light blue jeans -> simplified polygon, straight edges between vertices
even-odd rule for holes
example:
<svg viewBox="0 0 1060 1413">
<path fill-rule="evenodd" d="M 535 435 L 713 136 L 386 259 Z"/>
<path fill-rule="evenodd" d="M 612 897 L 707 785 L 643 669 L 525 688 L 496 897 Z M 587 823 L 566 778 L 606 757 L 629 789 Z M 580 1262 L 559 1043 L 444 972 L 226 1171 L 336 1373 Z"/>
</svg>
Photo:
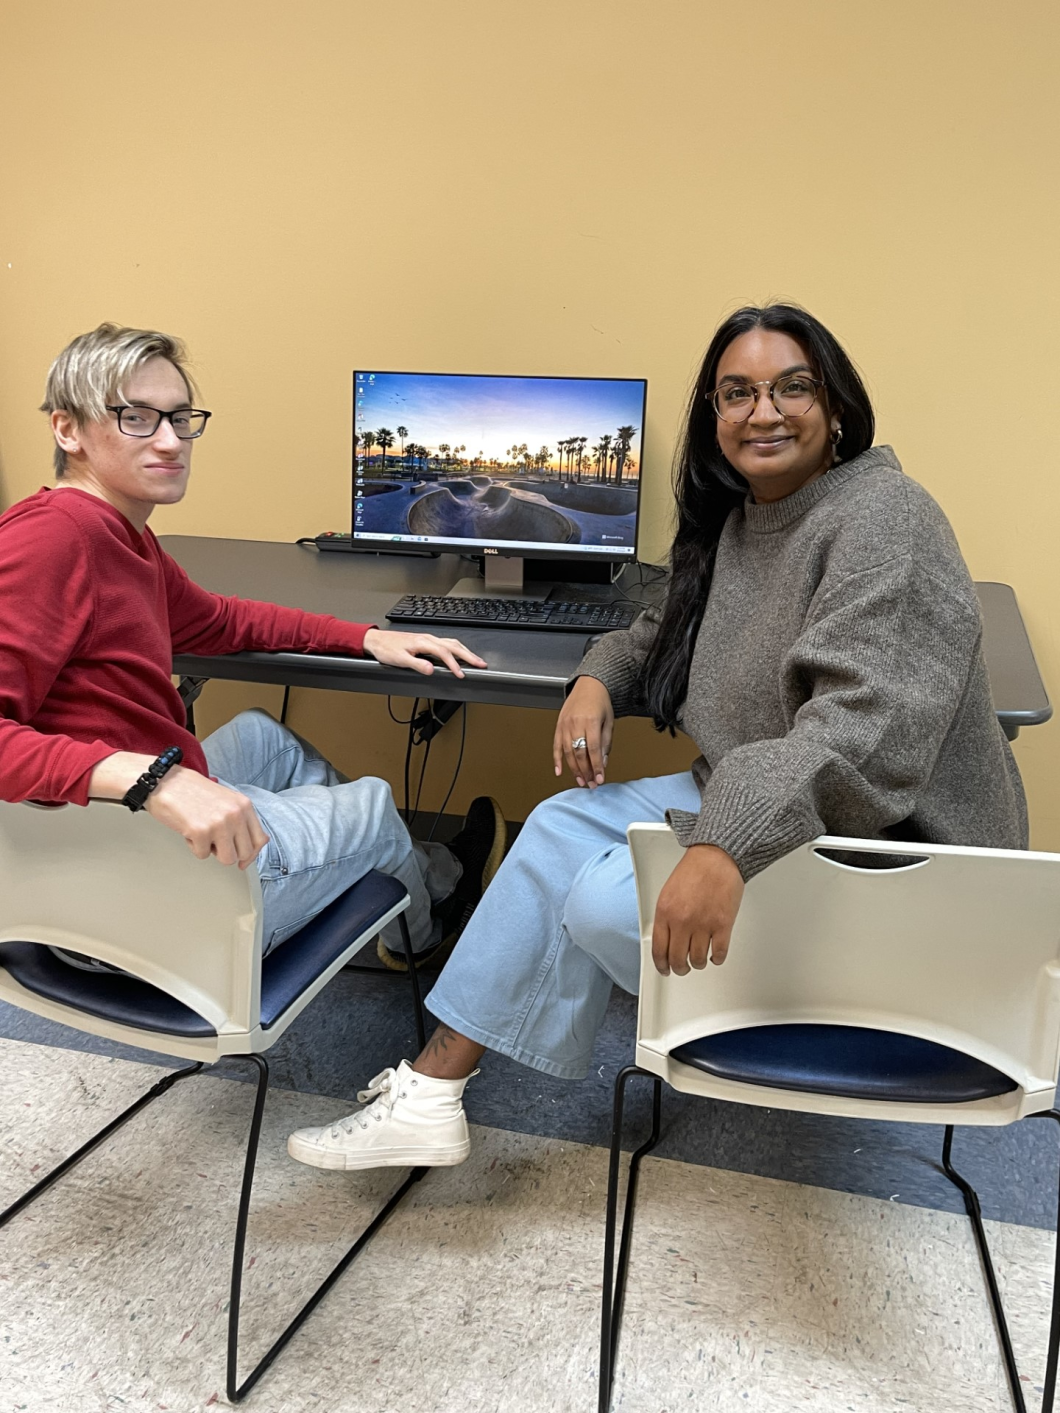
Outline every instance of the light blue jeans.
<svg viewBox="0 0 1060 1413">
<path fill-rule="evenodd" d="M 563 1078 L 584 1078 L 613 983 L 634 995 L 639 989 L 640 949 L 632 862 L 624 831 L 634 821 L 662 822 L 669 807 L 698 813 L 701 799 L 690 772 L 561 793 L 543 802 L 529 816 L 512 849 L 483 898 L 425 1003 L 438 1019 L 462 1035 L 540 1071 Z"/>
<path fill-rule="evenodd" d="M 413 841 L 395 806 L 388 783 L 370 775 L 350 782 L 309 744 L 257 708 L 240 714 L 202 742 L 211 775 L 249 797 L 270 840 L 257 859 L 264 904 L 263 953 L 281 944 L 366 873 L 375 869 L 399 879 L 412 899 L 406 915 L 413 947 L 417 952 L 438 939 L 430 906 L 450 895 L 461 874 L 461 865 L 445 846 Z M 399 928 L 393 924 L 382 935 L 391 949 L 401 951 Z"/>
</svg>

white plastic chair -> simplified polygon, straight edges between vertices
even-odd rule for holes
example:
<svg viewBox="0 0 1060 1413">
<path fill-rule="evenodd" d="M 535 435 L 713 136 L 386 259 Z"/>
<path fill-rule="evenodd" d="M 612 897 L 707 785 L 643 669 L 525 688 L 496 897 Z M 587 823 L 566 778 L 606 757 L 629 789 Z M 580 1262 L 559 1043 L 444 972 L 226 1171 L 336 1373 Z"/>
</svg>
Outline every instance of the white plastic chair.
<svg viewBox="0 0 1060 1413">
<path fill-rule="evenodd" d="M 1060 1121 L 1054 1102 L 1060 1062 L 1060 854 L 821 837 L 782 858 L 748 884 L 724 965 L 663 978 L 651 962 L 651 937 L 657 897 L 684 852 L 666 824 L 633 824 L 628 832 L 637 883 L 642 959 L 635 1063 L 616 1077 L 606 1225 L 599 1407 L 605 1413 L 610 1405 L 640 1161 L 659 1139 L 662 1081 L 685 1093 L 755 1105 L 853 1117 L 945 1125 L 943 1171 L 961 1191 L 975 1232 L 1016 1410 L 1026 1408 L 975 1192 L 950 1163 L 954 1125 L 1000 1126 L 1036 1114 Z M 617 1269 L 614 1265 L 624 1089 L 635 1074 L 654 1080 L 652 1134 L 631 1158 Z M 1059 1251 L 1042 1410 L 1052 1410 L 1060 1339 L 1060 1257 Z M 871 867 L 866 855 L 892 856 Z"/>
<path fill-rule="evenodd" d="M 0 1214 L 2 1227 L 131 1117 L 178 1081 L 222 1060 L 247 1060 L 257 1070 L 257 1089 L 240 1194 L 233 1256 L 228 1337 L 227 1396 L 234 1402 L 243 1398 L 425 1169 L 414 1169 L 242 1383 L 238 1383 L 238 1341 L 241 1281 L 249 1206 L 268 1080 L 266 1052 L 334 975 L 392 919 L 398 918 L 410 971 L 420 1046 L 425 1042 L 422 1004 L 404 912 L 410 902 L 403 885 L 388 876 L 370 872 L 306 926 L 263 960 L 261 888 L 256 872 L 195 859 L 182 838 L 143 813 L 134 814 L 116 803 L 48 807 L 0 802 L 0 1000 L 83 1031 L 194 1062 L 162 1080 Z M 74 950 L 122 968 L 132 976 L 78 970 L 52 955 L 47 944 Z"/>
</svg>

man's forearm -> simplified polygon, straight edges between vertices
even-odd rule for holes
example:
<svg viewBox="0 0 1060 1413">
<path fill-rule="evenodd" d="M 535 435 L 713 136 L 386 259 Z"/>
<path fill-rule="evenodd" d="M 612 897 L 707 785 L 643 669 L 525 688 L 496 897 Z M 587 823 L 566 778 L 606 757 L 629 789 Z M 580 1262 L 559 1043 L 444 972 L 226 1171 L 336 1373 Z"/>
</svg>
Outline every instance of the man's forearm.
<svg viewBox="0 0 1060 1413">
<path fill-rule="evenodd" d="M 89 780 L 88 793 L 91 798 L 115 800 L 121 800 L 130 788 L 155 760 L 154 756 L 132 752 L 118 751 L 102 760 L 94 767 Z"/>
</svg>

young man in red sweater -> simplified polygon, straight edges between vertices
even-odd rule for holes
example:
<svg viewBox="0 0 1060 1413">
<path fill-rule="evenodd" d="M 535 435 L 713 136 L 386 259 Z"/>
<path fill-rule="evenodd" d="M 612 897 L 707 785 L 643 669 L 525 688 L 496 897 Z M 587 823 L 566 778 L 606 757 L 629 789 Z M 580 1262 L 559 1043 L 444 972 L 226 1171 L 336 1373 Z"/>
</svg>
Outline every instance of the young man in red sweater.
<svg viewBox="0 0 1060 1413">
<path fill-rule="evenodd" d="M 457 640 L 388 631 L 284 607 L 212 594 L 191 582 L 146 526 L 154 506 L 177 503 L 187 489 L 192 450 L 211 414 L 195 407 L 183 346 L 165 334 L 105 324 L 71 342 L 49 372 L 45 404 L 56 442 L 56 485 L 20 501 L 0 517 L 0 799 L 85 803 L 91 798 L 121 800 L 184 836 L 195 856 L 258 869 L 264 894 L 264 951 L 278 945 L 373 867 L 398 877 L 412 895 L 408 919 L 414 949 L 423 953 L 457 930 L 499 865 L 505 845 L 502 812 L 486 797 L 473 801 L 465 827 L 449 847 L 415 844 L 398 815 L 387 783 L 370 777 L 349 782 L 307 744 L 261 711 L 244 712 L 201 744 L 189 731 L 171 674 L 173 653 L 221 654 L 252 649 L 364 655 L 430 675 L 432 657 L 463 677 L 461 664 L 486 665 Z M 389 948 L 381 945 L 383 959 L 399 965 Z"/>
</svg>

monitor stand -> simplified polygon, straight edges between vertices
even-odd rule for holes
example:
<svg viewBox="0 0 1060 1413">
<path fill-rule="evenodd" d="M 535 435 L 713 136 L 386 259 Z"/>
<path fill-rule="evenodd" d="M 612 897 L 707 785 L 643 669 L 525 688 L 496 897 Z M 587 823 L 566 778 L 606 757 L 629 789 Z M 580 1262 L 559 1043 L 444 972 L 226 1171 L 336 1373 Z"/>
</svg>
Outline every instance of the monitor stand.
<svg viewBox="0 0 1060 1413">
<path fill-rule="evenodd" d="M 447 592 L 450 597 L 471 597 L 524 598 L 535 601 L 544 601 L 554 586 L 553 581 L 532 581 L 524 584 L 524 566 L 526 562 L 522 557 L 496 556 L 486 555 L 484 559 L 484 576 L 477 575 L 460 579 Z"/>
</svg>

